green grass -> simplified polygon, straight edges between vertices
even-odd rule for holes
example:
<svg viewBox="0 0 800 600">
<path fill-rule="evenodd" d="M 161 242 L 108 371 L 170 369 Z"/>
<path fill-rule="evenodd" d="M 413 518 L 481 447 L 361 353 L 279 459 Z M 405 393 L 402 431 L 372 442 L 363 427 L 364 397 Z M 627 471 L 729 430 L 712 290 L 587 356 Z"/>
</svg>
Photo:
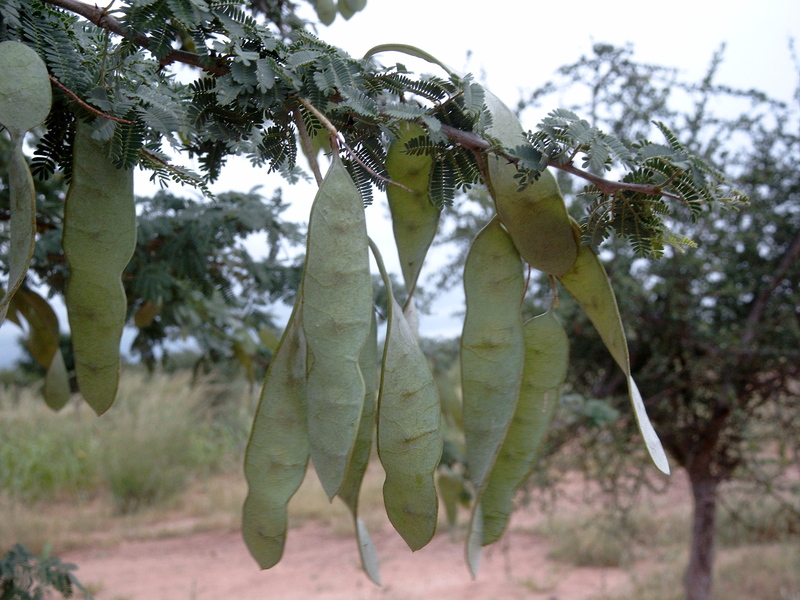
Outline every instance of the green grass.
<svg viewBox="0 0 800 600">
<path fill-rule="evenodd" d="M 111 410 L 99 419 L 77 398 L 57 414 L 49 410 L 33 390 L 0 389 L 0 493 L 17 501 L 32 502 L 87 498 L 103 490 L 111 490 L 120 512 L 128 512 L 170 496 L 184 486 L 188 477 L 205 474 L 238 464 L 246 440 L 252 408 L 249 395 L 239 385 L 226 397 L 217 386 L 208 383 L 193 385 L 189 373 L 149 375 L 135 370 L 123 374 L 118 398 Z"/>
</svg>

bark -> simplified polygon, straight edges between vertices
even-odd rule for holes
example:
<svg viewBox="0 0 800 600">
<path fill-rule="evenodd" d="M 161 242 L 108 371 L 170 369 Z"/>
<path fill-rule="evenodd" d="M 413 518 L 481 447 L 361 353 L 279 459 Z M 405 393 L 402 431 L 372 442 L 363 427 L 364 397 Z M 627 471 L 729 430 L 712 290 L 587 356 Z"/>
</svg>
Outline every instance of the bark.
<svg viewBox="0 0 800 600">
<path fill-rule="evenodd" d="M 689 562 L 684 576 L 685 596 L 686 600 L 711 600 L 713 562 L 714 558 L 715 519 L 716 515 L 717 493 L 720 480 L 712 475 L 704 468 L 700 468 L 695 471 L 689 471 L 694 503 L 691 550 Z"/>
</svg>

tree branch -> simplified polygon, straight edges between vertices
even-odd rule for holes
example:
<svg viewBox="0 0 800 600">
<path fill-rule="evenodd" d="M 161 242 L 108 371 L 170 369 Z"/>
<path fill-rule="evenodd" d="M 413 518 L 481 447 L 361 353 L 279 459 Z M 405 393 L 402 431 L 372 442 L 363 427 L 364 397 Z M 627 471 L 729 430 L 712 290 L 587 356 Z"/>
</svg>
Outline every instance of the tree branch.
<svg viewBox="0 0 800 600">
<path fill-rule="evenodd" d="M 85 109 L 94 114 L 103 118 L 123 124 L 134 124 L 134 122 L 109 115 L 88 104 L 84 101 L 72 91 L 51 75 L 49 77 L 52 83 L 54 84 L 68 96 L 79 104 Z"/>
<path fill-rule="evenodd" d="M 785 277 L 786 273 L 792 265 L 800 256 L 800 231 L 798 233 L 789 249 L 783 257 L 772 277 L 768 285 L 762 288 L 747 318 L 744 333 L 740 341 L 740 346 L 745 347 L 749 346 L 755 337 L 756 332 L 756 328 L 763 317 L 765 311 L 771 295 Z"/>
<path fill-rule="evenodd" d="M 82 16 L 99 27 L 128 39 L 140 47 L 147 49 L 150 45 L 150 40 L 146 35 L 140 34 L 132 35 L 117 18 L 113 16 L 105 9 L 76 0 L 42 0 L 47 3 Z M 223 64 L 209 65 L 201 55 L 181 50 L 172 50 L 167 55 L 160 59 L 160 64 L 164 66 L 177 62 L 200 68 L 206 71 L 218 74 L 228 73 L 228 67 Z"/>
<path fill-rule="evenodd" d="M 578 168 L 571 162 L 560 163 L 552 159 L 548 161 L 548 166 L 555 168 L 587 180 L 594 185 L 604 194 L 612 195 L 621 191 L 631 191 L 651 195 L 661 196 L 677 200 L 682 199 L 678 196 L 664 191 L 661 186 L 622 182 L 608 180 Z M 450 126 L 443 124 L 441 130 L 449 139 L 465 148 L 475 151 L 487 152 L 492 150 L 492 146 L 488 141 L 474 133 L 462 131 Z M 511 163 L 518 164 L 520 159 L 505 153 L 497 153 Z"/>
</svg>

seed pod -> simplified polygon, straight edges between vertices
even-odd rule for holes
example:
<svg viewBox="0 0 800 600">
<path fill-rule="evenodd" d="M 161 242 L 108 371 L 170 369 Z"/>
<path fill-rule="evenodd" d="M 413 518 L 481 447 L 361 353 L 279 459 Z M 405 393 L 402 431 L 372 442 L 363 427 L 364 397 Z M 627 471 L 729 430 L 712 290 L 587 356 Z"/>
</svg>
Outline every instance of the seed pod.
<svg viewBox="0 0 800 600">
<path fill-rule="evenodd" d="M 512 508 L 514 495 L 533 470 L 543 440 L 559 401 L 561 388 L 566 378 L 569 349 L 566 333 L 551 311 L 526 322 L 523 328 L 525 343 L 525 362 L 519 401 L 507 435 L 492 471 L 485 491 L 482 497 L 483 517 L 483 546 L 498 540 L 507 526 Z"/>
<path fill-rule="evenodd" d="M 9 272 L 7 291 L 0 298 L 0 325 L 4 320 L 10 301 L 25 279 L 34 250 L 36 229 L 35 192 L 29 169 L 22 150 L 23 139 L 26 132 L 44 121 L 51 108 L 51 88 L 46 66 L 37 53 L 25 44 L 14 41 L 0 42 L 0 72 L 4 74 L 0 80 L 0 124 L 8 131 L 11 143 L 11 153 L 8 166 L 8 182 L 10 190 L 10 233 Z"/>
<path fill-rule="evenodd" d="M 337 8 L 335 0 L 315 0 L 314 6 L 318 17 L 323 24 L 330 25 L 334 22 L 337 12 Z"/>
<path fill-rule="evenodd" d="M 65 203 L 62 245 L 70 270 L 65 296 L 73 344 L 78 385 L 85 400 L 100 415 L 113 404 L 118 385 L 120 364 L 120 340 L 126 316 L 127 302 L 120 276 L 134 252 L 136 241 L 136 222 L 132 170 L 119 169 L 108 159 L 105 144 L 92 138 L 92 127 L 79 121 L 76 129 L 73 159 L 72 179 Z"/>
<path fill-rule="evenodd" d="M 669 464 L 661 443 L 647 415 L 641 395 L 631 375 L 627 343 L 614 292 L 602 263 L 590 247 L 580 245 L 576 262 L 572 268 L 558 279 L 564 287 L 582 308 L 594 325 L 604 343 L 626 376 L 628 382 L 630 397 L 637 423 L 648 451 L 656 466 L 664 473 L 669 473 Z M 575 239 L 580 239 L 580 227 L 573 222 Z"/>
<path fill-rule="evenodd" d="M 513 417 L 518 400 L 525 356 L 522 321 L 520 310 L 525 288 L 521 259 L 511 239 L 496 217 L 476 237 L 467 256 L 464 274 L 466 312 L 461 343 L 463 414 L 469 473 L 476 490 L 476 498 L 466 545 L 467 562 L 473 576 L 477 576 L 483 533 L 481 498 L 490 472 L 494 464 Z"/>
<path fill-rule="evenodd" d="M 71 394 L 69 378 L 60 348 L 60 330 L 57 316 L 48 302 L 36 292 L 23 286 L 17 292 L 11 300 L 9 318 L 18 321 L 15 315 L 22 315 L 28 324 L 28 336 L 27 345 L 33 358 L 47 370 L 42 391 L 46 404 L 53 410 L 58 411 L 67 403 Z"/>
<path fill-rule="evenodd" d="M 242 529 L 244 538 L 250 552 L 262 569 L 268 569 L 278 563 L 283 553 L 287 530 L 287 504 L 302 483 L 309 459 L 308 422 L 306 395 L 306 347 L 301 321 L 302 288 L 291 317 L 267 371 L 245 456 L 244 472 L 248 485 L 248 493 L 244 504 Z"/>
<path fill-rule="evenodd" d="M 486 164 L 488 175 L 487 187 L 495 202 L 497 213 L 510 235 L 522 258 L 534 268 L 553 275 L 562 275 L 572 267 L 577 255 L 577 244 L 573 236 L 566 207 L 554 176 L 547 170 L 543 171 L 537 181 L 520 191 L 518 182 L 514 177 L 517 173 L 517 167 L 504 158 L 493 155 L 486 155 Z M 513 112 L 491 93 L 486 91 L 485 102 L 492 116 L 492 125 L 486 129 L 486 134 L 498 140 L 503 146 L 511 149 L 526 143 L 521 125 Z"/>
<path fill-rule="evenodd" d="M 377 436 L 379 457 L 386 473 L 383 491 L 385 507 L 391 523 L 412 550 L 418 550 L 429 542 L 435 532 L 438 510 L 438 503 L 434 475 L 442 454 L 441 413 L 437 388 L 427 360 L 419 346 L 416 335 L 406 320 L 401 308 L 392 294 L 390 281 L 376 247 L 372 245 L 373 250 L 387 290 L 389 303 L 388 323 L 380 380 Z"/>
<path fill-rule="evenodd" d="M 426 255 L 436 233 L 441 212 L 431 204 L 428 190 L 433 163 L 432 157 L 427 155 L 416 156 L 408 154 L 405 150 L 405 145 L 408 141 L 425 134 L 421 126 L 410 123 L 401 125 L 401 133 L 397 140 L 391 144 L 388 150 L 385 164 L 390 179 L 409 188 L 410 192 L 395 185 L 388 185 L 386 192 L 391 213 L 393 230 L 406 289 L 410 297 L 413 293 Z"/>
<path fill-rule="evenodd" d="M 363 204 L 357 188 L 338 156 L 334 155 L 333 162 L 317 193 L 309 218 L 306 264 L 303 282 L 303 325 L 308 351 L 307 374 L 310 450 L 317 473 L 329 499 L 336 495 L 343 482 L 357 434 L 365 393 L 365 385 L 359 366 L 359 357 L 370 331 L 372 304 L 372 286 L 369 268 L 368 242 Z"/>
<path fill-rule="evenodd" d="M 375 427 L 376 401 L 378 382 L 378 364 L 377 321 L 373 310 L 369 335 L 361 352 L 359 364 L 365 384 L 364 402 L 356 440 L 344 480 L 338 494 L 350 511 L 354 520 L 359 551 L 363 570 L 374 583 L 381 586 L 378 560 L 374 545 L 365 524 L 358 516 L 358 499 L 365 472 L 369 463 L 372 446 L 372 438 Z"/>
</svg>

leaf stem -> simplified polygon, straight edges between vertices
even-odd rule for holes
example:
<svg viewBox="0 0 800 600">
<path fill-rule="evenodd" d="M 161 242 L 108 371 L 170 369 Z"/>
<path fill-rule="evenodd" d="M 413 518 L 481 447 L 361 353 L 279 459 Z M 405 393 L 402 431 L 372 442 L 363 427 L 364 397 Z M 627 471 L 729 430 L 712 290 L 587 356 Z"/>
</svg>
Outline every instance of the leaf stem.
<svg viewBox="0 0 800 600">
<path fill-rule="evenodd" d="M 134 122 L 109 115 L 90 105 L 83 100 L 72 91 L 55 78 L 54 76 L 50 75 L 49 77 L 52 83 L 58 87 L 62 91 L 73 100 L 85 109 L 94 114 L 100 117 L 120 123 L 132 125 Z"/>
</svg>

